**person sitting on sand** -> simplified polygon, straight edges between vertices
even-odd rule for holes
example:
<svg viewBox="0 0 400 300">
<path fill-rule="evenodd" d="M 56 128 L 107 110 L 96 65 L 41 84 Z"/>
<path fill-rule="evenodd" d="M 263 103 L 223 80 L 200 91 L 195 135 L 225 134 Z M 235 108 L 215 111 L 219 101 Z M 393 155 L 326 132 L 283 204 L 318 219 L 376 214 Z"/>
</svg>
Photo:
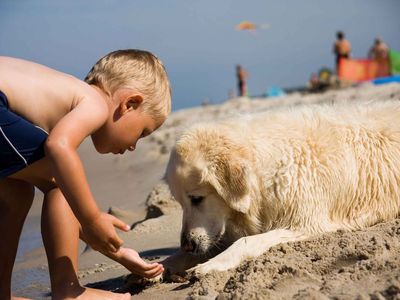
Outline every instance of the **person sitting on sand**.
<svg viewBox="0 0 400 300">
<path fill-rule="evenodd" d="M 336 63 L 336 72 L 338 72 L 340 59 L 343 58 L 350 58 L 351 46 L 350 42 L 346 39 L 344 34 L 342 31 L 338 31 L 336 35 L 337 38 L 335 42 L 333 47 L 333 51 L 336 57 L 335 61 Z"/>
<path fill-rule="evenodd" d="M 74 77 L 35 63 L 11 57 L 0 57 L 0 234 L 4 242 L 0 248 L 0 299 L 18 299 L 11 297 L 11 275 L 22 227 L 33 200 L 35 186 L 44 193 L 42 213 L 42 234 L 48 261 L 53 299 L 79 298 L 84 299 L 130 299 L 129 293 L 125 295 L 81 287 L 77 277 L 77 267 L 79 237 L 92 247 L 123 265 L 132 272 L 150 278 L 163 273 L 163 266 L 158 263 L 145 263 L 135 250 L 122 247 L 123 242 L 118 236 L 115 228 L 128 232 L 129 226 L 115 217 L 100 211 L 89 187 L 77 149 L 84 139 L 90 135 L 97 152 L 119 154 L 135 150 L 137 140 L 150 134 L 162 125 L 171 110 L 171 92 L 167 74 L 161 61 L 150 52 L 130 49 L 114 51 L 100 59 L 91 69 L 84 82 Z"/>
</svg>

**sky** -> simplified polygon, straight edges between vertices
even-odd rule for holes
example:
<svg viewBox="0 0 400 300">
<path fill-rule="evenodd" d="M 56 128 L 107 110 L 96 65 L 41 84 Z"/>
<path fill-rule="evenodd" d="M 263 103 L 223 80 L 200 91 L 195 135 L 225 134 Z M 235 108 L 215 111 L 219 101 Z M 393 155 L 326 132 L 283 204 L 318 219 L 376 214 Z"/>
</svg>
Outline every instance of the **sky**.
<svg viewBox="0 0 400 300">
<path fill-rule="evenodd" d="M 292 87 L 305 85 L 311 74 L 323 67 L 333 68 L 334 62 L 332 47 L 337 30 L 343 30 L 352 45 L 352 56 L 358 58 L 365 57 L 375 38 L 379 35 L 393 49 L 400 51 L 400 0 L 241 0 L 149 0 L 145 1 L 131 0 L 70 0 L 66 1 L 46 0 L 0 0 L 0 55 L 18 57 L 40 63 L 83 79 L 94 63 L 107 53 L 119 49 L 136 48 L 150 51 L 157 55 L 165 65 L 173 88 L 173 111 L 198 105 L 205 101 L 220 103 L 226 100 L 230 91 L 236 92 L 235 65 L 240 64 L 249 72 L 248 84 L 250 96 L 263 95 L 269 86 Z M 253 32 L 235 30 L 236 25 L 245 20 L 260 24 L 269 24 L 269 29 L 259 29 Z"/>
</svg>

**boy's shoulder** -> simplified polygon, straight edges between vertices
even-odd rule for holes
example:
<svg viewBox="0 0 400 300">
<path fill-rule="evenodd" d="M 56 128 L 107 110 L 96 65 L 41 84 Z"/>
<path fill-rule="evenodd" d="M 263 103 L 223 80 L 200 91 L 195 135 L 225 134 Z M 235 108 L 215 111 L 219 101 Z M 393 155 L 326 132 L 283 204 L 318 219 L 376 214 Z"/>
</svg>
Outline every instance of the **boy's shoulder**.
<svg viewBox="0 0 400 300">
<path fill-rule="evenodd" d="M 17 58 L 0 56 L 0 90 L 7 96 L 10 109 L 35 124 L 49 131 L 50 131 L 61 118 L 69 112 L 75 109 L 81 103 L 86 103 L 87 118 L 96 117 L 92 114 L 102 115 L 106 115 L 108 110 L 106 102 L 100 92 L 85 82 L 71 75 L 67 74 L 37 63 Z M 89 110 L 93 108 L 92 112 Z"/>
</svg>

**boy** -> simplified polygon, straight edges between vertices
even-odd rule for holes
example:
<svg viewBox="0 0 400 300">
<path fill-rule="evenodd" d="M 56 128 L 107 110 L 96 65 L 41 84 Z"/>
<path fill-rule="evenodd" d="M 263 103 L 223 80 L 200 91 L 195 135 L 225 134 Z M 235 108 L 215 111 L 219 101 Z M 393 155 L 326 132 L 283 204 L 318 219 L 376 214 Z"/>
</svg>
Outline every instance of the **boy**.
<svg viewBox="0 0 400 300">
<path fill-rule="evenodd" d="M 83 82 L 71 76 L 31 62 L 8 57 L 0 57 L 0 235 L 8 246 L 0 246 L 0 299 L 12 299 L 10 290 L 12 269 L 23 223 L 33 200 L 34 185 L 45 194 L 42 211 L 42 233 L 48 261 L 53 299 L 131 299 L 129 294 L 124 295 L 80 287 L 77 277 L 78 237 L 87 242 L 90 246 L 122 264 L 132 272 L 147 277 L 154 277 L 163 272 L 163 265 L 156 263 L 148 264 L 141 259 L 135 250 L 121 247 L 123 241 L 116 235 L 115 227 L 128 232 L 129 226 L 114 217 L 100 211 L 91 193 L 82 164 L 76 150 L 82 141 L 90 135 L 96 150 L 101 153 L 122 153 L 134 150 L 139 139 L 150 134 L 162 124 L 171 110 L 171 95 L 169 81 L 161 61 L 149 52 L 138 50 L 119 50 L 106 55 L 95 64 Z"/>
</svg>

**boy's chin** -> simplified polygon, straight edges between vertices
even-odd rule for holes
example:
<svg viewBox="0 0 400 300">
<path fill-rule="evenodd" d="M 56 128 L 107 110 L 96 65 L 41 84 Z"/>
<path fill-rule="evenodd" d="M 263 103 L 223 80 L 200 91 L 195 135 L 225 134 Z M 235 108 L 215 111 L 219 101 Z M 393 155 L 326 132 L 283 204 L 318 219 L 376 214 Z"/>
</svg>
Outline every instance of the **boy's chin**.
<svg viewBox="0 0 400 300">
<path fill-rule="evenodd" d="M 92 142 L 95 148 L 98 153 L 103 154 L 110 153 L 111 151 L 96 139 L 92 136 L 91 135 L 92 141 Z"/>
<path fill-rule="evenodd" d="M 95 145 L 94 145 L 97 152 L 101 154 L 104 154 L 111 153 L 111 151 L 109 151 L 101 147 L 99 147 Z"/>
</svg>

